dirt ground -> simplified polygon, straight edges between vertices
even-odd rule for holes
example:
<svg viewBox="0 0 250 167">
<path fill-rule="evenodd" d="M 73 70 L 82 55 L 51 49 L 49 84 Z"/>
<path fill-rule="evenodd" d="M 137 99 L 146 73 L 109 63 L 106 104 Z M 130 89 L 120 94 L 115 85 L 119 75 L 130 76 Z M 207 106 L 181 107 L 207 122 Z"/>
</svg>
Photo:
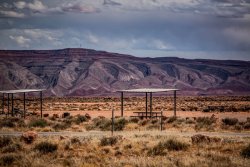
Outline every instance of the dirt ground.
<svg viewBox="0 0 250 167">
<path fill-rule="evenodd" d="M 217 96 L 213 97 L 177 97 L 177 116 L 182 118 L 191 117 L 210 117 L 214 114 L 217 119 L 222 119 L 227 117 L 232 118 L 236 118 L 240 121 L 245 121 L 250 115 L 250 96 Z M 115 116 L 121 116 L 121 103 L 120 98 L 114 97 L 109 97 L 103 98 L 99 97 L 95 98 L 94 97 L 88 98 L 79 98 L 45 98 L 43 101 L 43 114 L 48 114 L 51 116 L 54 114 L 58 114 L 60 117 L 64 112 L 68 112 L 73 116 L 78 114 L 83 115 L 87 113 L 93 118 L 100 116 L 110 118 L 112 109 L 113 108 L 115 112 Z M 139 111 L 145 111 L 145 97 L 130 97 L 124 99 L 124 116 L 129 116 L 136 115 L 132 112 Z M 154 97 L 152 109 L 158 112 L 162 110 L 164 116 L 169 117 L 173 116 L 173 97 Z M 27 102 L 26 107 L 28 112 L 36 112 L 40 115 L 40 105 L 39 100 L 34 99 Z M 21 99 L 15 101 L 14 108 L 18 108 L 23 109 L 23 104 Z M 5 104 L 5 112 L 7 112 L 7 104 Z M 148 104 L 148 112 L 150 107 Z M 208 112 L 205 110 L 209 110 Z"/>
<path fill-rule="evenodd" d="M 227 118 L 236 118 L 240 120 L 238 121 L 244 121 L 248 118 L 246 117 L 250 117 L 250 113 L 248 112 L 242 112 L 232 113 L 234 112 L 222 113 L 216 112 L 206 113 L 198 111 L 188 111 L 190 112 L 184 111 L 177 111 L 177 117 L 185 118 L 188 117 L 211 117 L 212 115 L 216 115 L 214 116 L 219 119 Z M 47 113 L 51 115 L 56 114 L 62 115 L 65 112 L 70 112 L 70 114 L 74 116 L 80 114 L 80 115 L 84 115 L 87 113 L 93 118 L 100 116 L 103 116 L 107 118 L 111 118 L 112 114 L 111 111 L 46 111 L 43 113 Z M 134 115 L 133 111 L 124 111 L 124 116 L 128 117 Z M 168 111 L 163 113 L 164 116 L 169 117 L 173 116 L 173 111 Z M 120 116 L 121 114 L 121 112 L 119 111 L 115 111 L 115 116 Z"/>
</svg>

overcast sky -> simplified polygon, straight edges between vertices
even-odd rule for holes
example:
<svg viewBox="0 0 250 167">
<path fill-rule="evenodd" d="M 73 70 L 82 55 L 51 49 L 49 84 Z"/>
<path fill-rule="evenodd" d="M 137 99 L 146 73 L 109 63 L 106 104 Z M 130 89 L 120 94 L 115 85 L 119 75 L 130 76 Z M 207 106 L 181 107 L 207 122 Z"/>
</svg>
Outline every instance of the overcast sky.
<svg viewBox="0 0 250 167">
<path fill-rule="evenodd" d="M 163 56 L 175 56 L 187 58 L 226 59 L 250 60 L 250 0 L 27 0 L 23 1 L 15 0 L 0 0 L 0 49 L 42 49 L 81 48 L 88 48 L 113 52 L 125 53 L 138 56 L 156 57 Z"/>
</svg>

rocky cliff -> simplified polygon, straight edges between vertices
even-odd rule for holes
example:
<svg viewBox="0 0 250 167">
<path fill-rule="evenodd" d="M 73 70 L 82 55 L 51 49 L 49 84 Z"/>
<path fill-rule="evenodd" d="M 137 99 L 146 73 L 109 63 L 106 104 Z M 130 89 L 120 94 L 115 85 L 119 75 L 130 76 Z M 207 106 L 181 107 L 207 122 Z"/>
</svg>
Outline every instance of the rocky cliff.
<svg viewBox="0 0 250 167">
<path fill-rule="evenodd" d="M 0 50 L 0 90 L 24 88 L 47 88 L 46 95 L 65 96 L 89 96 L 110 95 L 110 92 L 114 92 L 121 89 L 150 87 L 155 88 L 178 88 L 182 90 L 180 94 L 195 95 L 209 94 L 213 95 L 224 94 L 237 95 L 250 94 L 250 62 L 245 61 L 219 60 L 203 60 L 199 59 L 193 60 L 172 57 L 150 58 L 141 58 L 132 56 L 85 49 L 76 48 L 74 49 L 50 50 L 35 50 L 19 51 Z"/>
</svg>

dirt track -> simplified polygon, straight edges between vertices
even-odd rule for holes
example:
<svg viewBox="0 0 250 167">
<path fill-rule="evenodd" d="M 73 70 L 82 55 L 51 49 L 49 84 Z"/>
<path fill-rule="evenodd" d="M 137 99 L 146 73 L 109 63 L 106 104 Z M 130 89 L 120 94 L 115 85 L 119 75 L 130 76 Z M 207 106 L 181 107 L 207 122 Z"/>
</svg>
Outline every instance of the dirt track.
<svg viewBox="0 0 250 167">
<path fill-rule="evenodd" d="M 229 132 L 188 132 L 168 131 L 124 131 L 120 131 L 118 132 L 114 132 L 114 135 L 120 135 L 126 137 L 131 137 L 137 135 L 143 135 L 158 136 L 156 135 L 165 136 L 173 136 L 190 137 L 196 134 L 201 134 L 209 136 L 226 137 L 237 137 L 241 138 L 250 137 L 250 133 L 248 132 L 241 133 Z M 111 135 L 111 132 L 105 131 L 91 131 L 79 132 L 65 131 L 63 132 L 38 132 L 38 135 L 41 136 L 65 136 L 74 137 L 72 136 L 81 137 L 101 137 L 109 135 Z M 0 136 L 21 136 L 22 134 L 22 132 L 0 132 Z"/>
</svg>

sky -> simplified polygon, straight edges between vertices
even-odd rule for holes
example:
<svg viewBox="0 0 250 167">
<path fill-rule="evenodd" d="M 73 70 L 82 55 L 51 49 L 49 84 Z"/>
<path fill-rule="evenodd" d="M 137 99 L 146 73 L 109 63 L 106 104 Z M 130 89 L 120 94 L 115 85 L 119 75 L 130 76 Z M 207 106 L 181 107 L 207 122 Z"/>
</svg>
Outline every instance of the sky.
<svg viewBox="0 0 250 167">
<path fill-rule="evenodd" d="M 64 48 L 86 48 L 133 55 L 144 57 L 179 57 L 195 59 L 197 58 L 208 59 L 223 59 L 245 60 L 250 61 L 250 0 L 24 0 L 0 0 L 0 49 L 5 50 L 61 49 Z"/>
</svg>

